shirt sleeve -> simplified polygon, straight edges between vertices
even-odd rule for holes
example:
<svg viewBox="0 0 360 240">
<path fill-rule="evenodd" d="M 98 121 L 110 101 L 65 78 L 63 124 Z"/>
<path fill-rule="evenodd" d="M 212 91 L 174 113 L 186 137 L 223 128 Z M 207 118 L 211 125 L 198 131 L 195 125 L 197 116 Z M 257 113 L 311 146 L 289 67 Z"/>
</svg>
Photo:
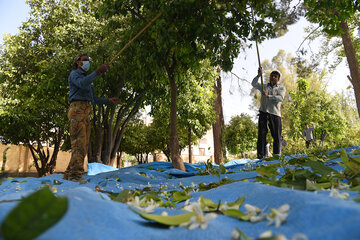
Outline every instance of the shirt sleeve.
<svg viewBox="0 0 360 240">
<path fill-rule="evenodd" d="M 95 94 L 93 87 L 91 88 L 92 90 L 93 100 L 94 100 L 93 104 L 100 105 L 109 104 L 109 99 L 107 98 L 101 97 L 97 97 Z"/>
<path fill-rule="evenodd" d="M 282 102 L 284 100 L 285 94 L 285 87 L 281 86 L 280 86 L 278 91 L 276 95 L 269 95 L 268 99 L 273 102 Z"/>
<path fill-rule="evenodd" d="M 259 89 L 257 90 L 262 91 L 262 88 L 260 83 L 258 83 L 259 76 L 256 76 L 252 81 L 251 85 L 256 89 Z"/>
<path fill-rule="evenodd" d="M 77 87 L 83 89 L 87 87 L 96 79 L 97 75 L 95 71 L 90 74 L 86 76 L 83 75 L 78 73 L 75 71 L 73 71 L 70 77 L 71 82 Z"/>
</svg>

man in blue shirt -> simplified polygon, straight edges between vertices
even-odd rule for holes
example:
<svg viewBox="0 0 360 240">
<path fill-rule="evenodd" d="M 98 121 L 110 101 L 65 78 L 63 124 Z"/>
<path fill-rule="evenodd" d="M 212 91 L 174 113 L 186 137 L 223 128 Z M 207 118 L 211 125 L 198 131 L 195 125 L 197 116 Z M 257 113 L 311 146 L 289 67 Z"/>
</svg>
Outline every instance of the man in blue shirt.
<svg viewBox="0 0 360 240">
<path fill-rule="evenodd" d="M 84 173 L 84 159 L 88 150 L 90 134 L 90 116 L 92 109 L 92 104 L 96 104 L 100 105 L 105 104 L 119 104 L 119 98 L 102 98 L 95 95 L 92 84 L 98 76 L 109 70 L 109 64 L 101 64 L 95 71 L 87 75 L 86 74 L 90 67 L 90 60 L 87 54 L 81 54 L 75 59 L 74 67 L 69 76 L 68 81 L 70 89 L 69 94 L 69 99 L 70 105 L 68 113 L 68 118 L 70 122 L 70 135 L 72 152 L 70 162 L 64 174 L 64 179 L 73 181 L 84 182 L 85 180 L 81 178 Z"/>
</svg>

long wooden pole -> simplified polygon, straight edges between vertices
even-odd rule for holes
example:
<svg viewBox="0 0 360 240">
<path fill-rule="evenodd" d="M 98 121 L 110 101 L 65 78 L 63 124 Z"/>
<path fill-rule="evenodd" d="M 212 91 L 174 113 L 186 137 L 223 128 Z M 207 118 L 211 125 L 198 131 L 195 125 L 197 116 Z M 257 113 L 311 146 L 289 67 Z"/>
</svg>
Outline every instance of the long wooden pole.
<svg viewBox="0 0 360 240">
<path fill-rule="evenodd" d="M 114 60 L 119 56 L 120 56 L 125 49 L 135 40 L 150 26 L 163 14 L 161 12 L 155 16 L 147 25 L 132 38 L 118 53 L 113 57 L 109 63 L 110 66 Z"/>
<path fill-rule="evenodd" d="M 256 41 L 256 47 L 257 51 L 258 61 L 259 68 L 261 68 L 261 63 L 259 51 L 257 39 Z M 261 74 L 261 85 L 263 91 L 264 89 L 263 78 L 263 74 Z"/>
<path fill-rule="evenodd" d="M 261 63 L 259 50 L 258 46 L 258 42 L 259 41 L 255 40 L 256 44 L 256 48 L 257 52 L 258 62 L 259 68 L 261 68 Z M 253 7 L 252 9 L 252 13 L 253 27 L 255 27 L 255 23 L 254 14 Z M 261 74 L 261 85 L 263 91 L 264 89 L 263 78 L 263 74 Z"/>
</svg>

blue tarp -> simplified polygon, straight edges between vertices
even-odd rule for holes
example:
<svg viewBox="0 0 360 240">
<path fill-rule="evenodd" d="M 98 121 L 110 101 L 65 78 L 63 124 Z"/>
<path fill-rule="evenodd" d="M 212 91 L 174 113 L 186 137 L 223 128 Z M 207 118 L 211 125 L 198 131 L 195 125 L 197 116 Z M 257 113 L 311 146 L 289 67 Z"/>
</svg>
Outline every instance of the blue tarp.
<svg viewBox="0 0 360 240">
<path fill-rule="evenodd" d="M 172 168 L 171 163 L 165 162 L 154 162 L 120 169 L 116 169 L 96 163 L 88 165 L 88 174 L 83 177 L 89 181 L 85 184 L 63 180 L 61 173 L 39 178 L 16 178 L 17 182 L 7 179 L 0 184 L 0 224 L 18 202 L 4 202 L 3 200 L 19 199 L 33 192 L 46 184 L 52 185 L 55 180 L 62 182 L 57 188 L 57 195 L 67 197 L 69 201 L 69 208 L 64 216 L 58 223 L 37 238 L 42 239 L 133 239 L 231 239 L 231 233 L 235 228 L 239 228 L 250 237 L 257 237 L 266 230 L 272 230 L 274 234 L 283 233 L 289 240 L 297 233 L 305 234 L 308 239 L 360 239 L 360 204 L 351 200 L 358 197 L 359 191 L 338 191 L 350 193 L 348 200 L 331 197 L 329 190 L 325 190 L 313 192 L 274 187 L 254 182 L 238 181 L 205 191 L 197 192 L 192 192 L 190 201 L 197 201 L 200 196 L 210 199 L 216 202 L 232 202 L 244 195 L 246 203 L 257 206 L 262 209 L 277 208 L 284 204 L 290 204 L 290 213 L 285 224 L 277 228 L 273 225 L 267 225 L 266 221 L 255 223 L 240 221 L 230 217 L 218 214 L 216 218 L 210 221 L 208 227 L 204 230 L 199 228 L 192 230 L 182 227 L 168 228 L 152 222 L 145 220 L 129 209 L 128 204 L 112 201 L 107 194 L 95 191 L 97 184 L 102 189 L 108 191 L 119 192 L 123 189 L 142 189 L 149 186 L 156 189 L 167 184 L 167 190 L 182 190 L 178 185 L 192 186 L 204 183 L 218 182 L 217 175 L 196 175 L 198 168 L 205 169 L 205 164 L 186 164 L 187 173 Z M 258 160 L 238 159 L 226 164 L 226 168 L 233 173 L 221 175 L 233 181 L 256 176 L 256 171 L 242 171 L 265 163 Z M 166 211 L 169 215 L 180 213 L 183 203 L 179 203 L 175 209 L 163 208 L 157 208 L 155 213 Z M 350 153 L 358 147 L 345 149 Z M 340 157 L 332 162 L 341 161 Z M 240 210 L 245 211 L 242 205 Z M 299 156 L 286 156 L 290 158 Z"/>
</svg>

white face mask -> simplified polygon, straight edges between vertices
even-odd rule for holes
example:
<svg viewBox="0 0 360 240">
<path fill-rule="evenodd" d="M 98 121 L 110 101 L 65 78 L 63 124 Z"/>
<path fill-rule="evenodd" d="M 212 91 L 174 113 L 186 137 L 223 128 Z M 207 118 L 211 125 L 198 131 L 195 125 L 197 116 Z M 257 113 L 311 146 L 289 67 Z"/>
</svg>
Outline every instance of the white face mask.
<svg viewBox="0 0 360 240">
<path fill-rule="evenodd" d="M 82 61 L 82 63 L 83 63 L 81 67 L 85 72 L 89 70 L 90 66 L 90 62 L 88 61 Z"/>
</svg>

